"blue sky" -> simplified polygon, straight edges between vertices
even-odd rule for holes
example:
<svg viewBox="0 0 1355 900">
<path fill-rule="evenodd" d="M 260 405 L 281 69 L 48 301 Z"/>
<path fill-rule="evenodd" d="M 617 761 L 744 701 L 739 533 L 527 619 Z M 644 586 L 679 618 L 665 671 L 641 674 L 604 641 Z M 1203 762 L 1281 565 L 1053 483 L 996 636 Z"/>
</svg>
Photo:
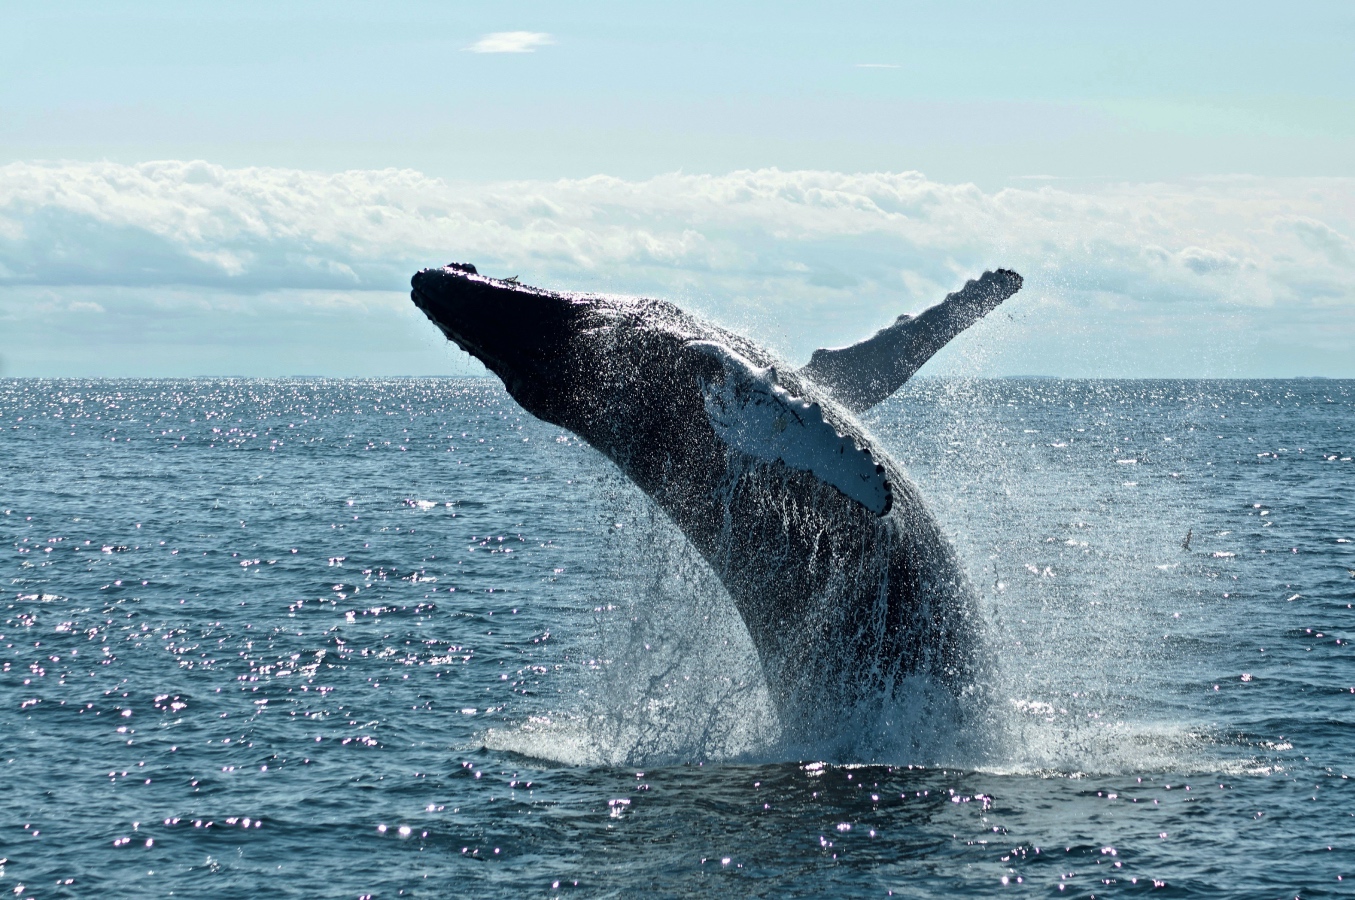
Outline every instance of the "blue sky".
<svg viewBox="0 0 1355 900">
<path fill-rule="evenodd" d="M 1022 267 L 1030 280 L 1006 317 L 983 326 L 928 369 L 986 375 L 1355 375 L 1355 5 L 1227 3 L 673 3 L 59 3 L 0 3 L 0 355 L 7 375 L 426 374 L 475 371 L 413 315 L 402 289 L 412 267 L 464 258 L 550 286 L 661 294 L 754 333 L 795 359 L 822 343 L 852 340 L 998 264 Z"/>
</svg>

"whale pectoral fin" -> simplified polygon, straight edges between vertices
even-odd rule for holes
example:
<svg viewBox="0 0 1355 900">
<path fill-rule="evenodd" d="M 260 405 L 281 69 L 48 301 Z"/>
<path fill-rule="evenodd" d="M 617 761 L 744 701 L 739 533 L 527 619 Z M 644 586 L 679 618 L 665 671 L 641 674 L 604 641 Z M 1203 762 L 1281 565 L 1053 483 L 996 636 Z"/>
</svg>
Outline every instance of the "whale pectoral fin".
<svg viewBox="0 0 1355 900">
<path fill-rule="evenodd" d="M 807 472 L 879 515 L 886 515 L 892 506 L 892 491 L 883 467 L 864 449 L 858 447 L 852 438 L 841 435 L 824 417 L 820 405 L 794 397 L 776 383 L 774 369 L 758 369 L 750 361 L 725 346 L 708 342 L 694 342 L 690 346 L 717 362 L 719 374 L 711 379 L 701 379 L 705 410 L 712 429 L 727 446 L 754 459 Z"/>
<path fill-rule="evenodd" d="M 1001 269 L 986 273 L 915 317 L 905 315 L 872 337 L 844 348 L 816 350 L 800 373 L 828 390 L 835 399 L 854 412 L 861 412 L 881 402 L 892 394 L 943 346 L 1019 290 L 1024 279 L 1014 271 Z"/>
</svg>

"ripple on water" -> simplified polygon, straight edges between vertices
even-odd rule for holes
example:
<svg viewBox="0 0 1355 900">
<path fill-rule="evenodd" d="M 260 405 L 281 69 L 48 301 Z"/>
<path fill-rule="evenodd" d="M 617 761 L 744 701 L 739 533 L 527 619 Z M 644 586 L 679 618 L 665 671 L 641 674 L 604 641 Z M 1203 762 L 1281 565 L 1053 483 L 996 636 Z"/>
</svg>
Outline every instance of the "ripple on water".
<svg viewBox="0 0 1355 900">
<path fill-rule="evenodd" d="M 703 564 L 629 485 L 575 439 L 523 415 L 498 387 L 477 381 L 0 381 L 0 546 L 8 572 L 0 596 L 0 886 L 18 897 L 205 892 L 312 896 L 317 861 L 331 893 L 442 896 L 448 883 L 475 895 L 668 893 L 985 895 L 1013 885 L 1078 896 L 1133 892 L 1157 884 L 1203 895 L 1336 894 L 1355 869 L 1348 718 L 1355 550 L 1337 527 L 1355 493 L 1349 382 L 968 382 L 923 379 L 872 413 L 870 426 L 914 474 L 953 536 L 983 597 L 993 674 L 988 703 L 957 710 L 914 694 L 879 720 L 853 721 L 810 747 L 783 744 L 746 634 Z"/>
</svg>

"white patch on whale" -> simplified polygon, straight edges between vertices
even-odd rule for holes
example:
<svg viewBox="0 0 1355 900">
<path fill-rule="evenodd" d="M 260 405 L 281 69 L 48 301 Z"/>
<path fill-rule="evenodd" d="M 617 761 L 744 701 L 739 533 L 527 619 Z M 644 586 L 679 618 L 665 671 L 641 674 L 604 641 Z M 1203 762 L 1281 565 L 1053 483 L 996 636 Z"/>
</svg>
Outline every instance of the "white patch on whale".
<svg viewBox="0 0 1355 900">
<path fill-rule="evenodd" d="M 859 448 L 852 438 L 841 435 L 824 417 L 820 405 L 794 397 L 776 383 L 774 368 L 757 368 L 743 356 L 715 342 L 697 341 L 688 346 L 718 360 L 724 373 L 722 382 L 701 381 L 705 410 L 713 430 L 728 446 L 753 458 L 782 463 L 792 469 L 808 472 L 880 516 L 888 512 L 892 503 L 892 491 L 882 468 L 866 450 Z"/>
</svg>

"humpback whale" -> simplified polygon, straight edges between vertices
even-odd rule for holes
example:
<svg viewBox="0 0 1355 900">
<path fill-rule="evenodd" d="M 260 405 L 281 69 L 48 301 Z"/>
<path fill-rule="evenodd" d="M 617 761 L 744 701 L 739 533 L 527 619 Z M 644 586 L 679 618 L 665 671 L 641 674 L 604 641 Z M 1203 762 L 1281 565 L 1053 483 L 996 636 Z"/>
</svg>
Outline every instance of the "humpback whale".
<svg viewBox="0 0 1355 900">
<path fill-rule="evenodd" d="M 571 431 L 605 455 L 664 511 L 718 575 L 747 627 L 785 731 L 806 736 L 828 725 L 826 712 L 894 693 L 913 675 L 933 679 L 958 696 L 975 690 L 980 661 L 974 593 L 956 555 L 916 486 L 855 418 L 890 395 L 951 339 L 1020 289 L 1022 278 L 1010 270 L 987 272 L 916 317 L 904 315 L 869 339 L 844 348 L 816 350 L 803 368 L 788 367 L 755 343 L 660 300 L 553 291 L 481 275 L 468 263 L 421 270 L 412 279 L 412 300 L 447 337 L 499 377 L 514 400 L 537 418 Z"/>
</svg>

